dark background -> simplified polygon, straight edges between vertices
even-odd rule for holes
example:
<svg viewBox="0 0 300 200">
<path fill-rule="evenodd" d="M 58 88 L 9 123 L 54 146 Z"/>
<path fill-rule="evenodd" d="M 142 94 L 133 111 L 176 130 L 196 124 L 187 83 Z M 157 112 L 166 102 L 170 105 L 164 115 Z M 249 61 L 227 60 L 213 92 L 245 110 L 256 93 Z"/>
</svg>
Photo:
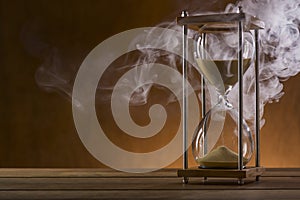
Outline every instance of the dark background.
<svg viewBox="0 0 300 200">
<path fill-rule="evenodd" d="M 57 62 L 59 66 L 63 66 L 62 74 L 67 81 L 72 82 L 72 76 L 66 75 L 65 70 L 75 75 L 78 67 L 89 52 L 102 41 L 115 34 L 133 28 L 148 26 L 154 26 L 162 21 L 173 20 L 179 15 L 182 9 L 209 11 L 219 11 L 223 10 L 228 1 L 207 1 L 151 0 L 32 0 L 0 0 L 0 44 L 1 48 L 0 77 L 0 167 L 100 167 L 104 166 L 90 155 L 82 144 L 76 132 L 72 116 L 71 103 L 66 92 L 70 92 L 72 88 L 68 86 L 57 92 L 49 92 L 38 86 L 35 76 L 37 69 L 46 62 Z M 266 123 L 262 130 L 262 142 L 261 146 L 262 164 L 267 167 L 300 167 L 300 118 L 298 100 L 300 96 L 299 87 L 300 75 L 285 81 L 285 94 L 278 103 L 269 104 L 265 108 L 265 115 Z M 182 161 L 178 160 L 171 167 L 180 167 Z M 54 59 L 53 52 L 57 55 Z M 51 59 L 47 61 L 49 55 Z"/>
</svg>

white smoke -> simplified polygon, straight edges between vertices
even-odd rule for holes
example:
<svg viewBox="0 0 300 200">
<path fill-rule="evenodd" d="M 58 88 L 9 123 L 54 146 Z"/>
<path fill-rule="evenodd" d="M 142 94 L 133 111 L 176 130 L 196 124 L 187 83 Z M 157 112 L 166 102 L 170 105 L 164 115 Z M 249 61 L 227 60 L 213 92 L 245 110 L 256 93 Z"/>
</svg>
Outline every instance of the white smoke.
<svg viewBox="0 0 300 200">
<path fill-rule="evenodd" d="M 244 0 L 236 4 L 228 4 L 224 12 L 237 12 L 238 6 L 242 6 L 244 12 L 257 17 L 265 22 L 265 30 L 260 30 L 261 46 L 261 63 L 259 79 L 260 83 L 261 116 L 262 116 L 264 105 L 269 102 L 278 101 L 283 94 L 283 86 L 282 82 L 299 73 L 300 69 L 300 41 L 299 36 L 300 14 L 300 0 Z M 45 34 L 34 25 L 26 25 L 21 36 L 25 46 L 31 54 L 38 57 L 44 61 L 44 62 L 37 71 L 36 76 L 37 83 L 43 88 L 54 89 L 60 91 L 68 96 L 71 96 L 73 80 L 78 66 L 71 66 L 73 58 L 65 59 L 66 55 L 57 48 L 52 46 L 39 36 Z M 174 55 L 159 51 L 151 50 L 151 46 L 159 46 L 152 43 L 159 44 L 166 49 L 182 48 L 181 38 L 176 38 L 171 35 L 164 35 L 157 36 L 157 40 L 150 40 L 146 42 L 150 50 L 142 50 L 144 46 L 139 46 L 139 43 L 146 44 L 145 41 L 140 42 L 138 37 L 132 43 L 145 55 L 137 61 L 136 66 L 145 63 L 153 63 L 162 58 L 167 63 L 172 67 L 178 66 L 178 58 Z M 245 103 L 244 107 L 245 111 L 244 115 L 246 119 L 253 119 L 255 106 L 253 105 L 254 99 L 254 70 L 252 65 L 247 71 L 244 78 L 244 91 Z M 137 90 L 133 99 L 131 99 L 131 103 L 139 105 L 147 103 L 147 98 L 150 90 L 153 85 L 148 84 Z M 156 76 L 148 77 L 146 72 L 150 70 L 145 67 L 142 70 L 137 68 L 135 81 L 141 83 L 150 79 L 155 83 Z M 166 27 L 178 31 L 182 31 L 180 25 L 179 27 L 174 20 L 171 22 L 167 22 L 160 25 L 160 27 Z M 184 5 L 186 9 L 193 9 L 190 15 L 199 14 L 204 12 L 197 10 L 195 6 L 186 6 L 193 4 L 198 5 L 196 1 L 190 2 Z M 195 73 L 189 73 L 189 78 L 194 89 L 199 89 L 199 84 L 197 79 L 193 77 Z M 237 88 L 235 87 L 229 95 L 229 99 L 235 103 Z M 108 81 L 102 85 L 104 90 L 113 90 L 114 86 Z M 228 41 L 227 45 L 233 47 L 236 45 L 230 35 L 224 38 Z M 114 73 L 121 73 L 124 68 L 131 68 L 135 66 L 127 66 L 125 63 L 124 66 L 119 66 Z M 189 37 L 194 38 L 198 33 L 193 31 L 189 31 Z M 232 55 L 232 52 L 227 52 L 219 46 L 218 48 L 227 55 Z M 176 101 L 175 95 L 170 95 L 169 102 Z M 165 77 L 170 78 L 170 82 L 177 82 L 171 77 Z M 209 3 L 210 5 L 217 2 L 217 0 Z M 205 7 L 199 5 L 199 9 L 203 9 Z M 179 94 L 183 88 L 178 88 Z"/>
<path fill-rule="evenodd" d="M 269 0 L 244 0 L 234 4 L 228 4 L 225 9 L 225 12 L 238 12 L 238 7 L 241 5 L 244 13 L 257 17 L 265 23 L 265 29 L 259 31 L 260 35 L 260 69 L 259 73 L 260 93 L 260 115 L 263 116 L 265 103 L 277 102 L 284 95 L 282 82 L 299 73 L 300 69 L 300 40 L 299 36 L 300 14 L 300 0 L 279 0 L 275 1 Z M 244 79 L 244 116 L 246 120 L 253 120 L 255 116 L 255 83 L 254 64 L 252 64 L 245 74 Z M 219 37 L 209 36 L 207 41 L 216 46 L 214 52 L 209 52 L 209 56 L 223 59 L 234 58 L 238 52 L 233 50 L 237 45 L 236 34 L 235 33 L 222 36 L 223 41 L 219 41 Z M 180 38 L 173 38 L 170 36 L 161 35 L 155 42 L 163 45 L 167 45 L 167 48 L 181 48 Z M 228 95 L 229 100 L 237 107 L 237 97 L 238 89 L 236 85 Z M 148 56 L 153 62 L 162 55 L 151 52 Z M 172 22 L 167 27 L 181 32 L 181 27 Z M 244 33 L 245 43 L 252 43 L 250 33 Z M 188 37 L 195 38 L 198 32 L 190 31 Z M 175 57 L 169 56 L 169 63 L 174 65 L 175 61 Z M 253 50 L 249 48 L 243 50 L 248 53 Z M 190 15 L 203 14 L 196 11 Z M 260 125 L 264 125 L 264 120 L 262 120 Z M 192 74 L 189 74 L 192 81 Z M 147 62 L 145 60 L 139 62 Z"/>
<path fill-rule="evenodd" d="M 36 81 L 38 86 L 48 91 L 55 91 L 59 93 L 66 98 L 70 99 L 74 80 L 76 75 L 77 67 L 78 65 L 74 64 L 81 58 L 79 54 L 74 55 L 74 52 L 78 52 L 79 49 L 73 48 L 71 52 L 67 51 L 53 43 L 49 37 L 50 28 L 46 24 L 39 20 L 33 20 L 29 21 L 24 25 L 20 35 L 20 38 L 23 43 L 25 49 L 31 56 L 35 57 L 40 60 L 41 64 L 36 71 L 35 76 Z"/>
<path fill-rule="evenodd" d="M 158 76 L 158 74 L 152 77 L 149 77 L 149 72 L 151 69 L 149 63 L 153 63 L 164 62 L 168 64 L 171 68 L 176 68 L 178 59 L 175 54 L 170 54 L 170 50 L 174 50 L 180 52 L 182 38 L 176 37 L 174 35 L 170 35 L 165 32 L 159 35 L 154 34 L 157 32 L 156 27 L 147 33 L 148 37 L 147 36 L 146 41 L 138 37 L 134 39 L 131 43 L 131 45 L 141 52 L 142 56 L 138 58 L 134 69 L 137 76 L 133 79 L 137 84 L 141 83 L 150 82 L 155 83 Z M 136 105 L 140 105 L 148 103 L 148 96 L 150 91 L 154 84 L 145 84 L 135 92 L 135 96 L 126 98 L 131 98 L 131 104 Z M 156 26 L 168 29 L 172 29 L 176 31 L 181 31 L 181 27 L 177 26 L 175 22 L 166 22 Z M 178 88 L 175 92 L 176 94 L 170 94 L 168 98 L 168 102 L 177 101 L 176 95 L 182 91 L 182 88 Z M 173 83 L 180 81 L 169 76 L 165 76 L 165 79 L 169 79 L 168 82 Z M 158 85 L 154 86 L 163 90 L 165 88 Z M 165 49 L 169 50 L 169 52 L 162 51 L 161 49 Z M 159 49 L 152 48 L 158 46 L 161 48 Z M 145 65 L 141 68 L 137 66 Z M 126 85 L 126 87 L 130 87 L 130 85 Z"/>
<path fill-rule="evenodd" d="M 265 29 L 260 31 L 261 47 L 260 51 L 261 53 L 259 77 L 260 89 L 261 117 L 263 114 L 263 109 L 265 104 L 269 102 L 278 101 L 284 95 L 282 82 L 299 73 L 300 69 L 300 40 L 299 36 L 300 14 L 300 0 L 278 0 L 274 1 L 268 0 L 243 0 L 237 5 L 229 4 L 226 8 L 226 12 L 237 12 L 238 6 L 242 6 L 244 12 L 260 19 L 265 23 Z M 253 119 L 254 115 L 254 91 L 254 69 L 250 68 L 245 74 L 244 83 L 244 97 L 245 101 L 244 110 L 244 115 L 246 119 Z M 232 102 L 238 102 L 234 100 L 236 98 L 237 88 L 234 88 L 229 96 L 230 96 Z"/>
</svg>

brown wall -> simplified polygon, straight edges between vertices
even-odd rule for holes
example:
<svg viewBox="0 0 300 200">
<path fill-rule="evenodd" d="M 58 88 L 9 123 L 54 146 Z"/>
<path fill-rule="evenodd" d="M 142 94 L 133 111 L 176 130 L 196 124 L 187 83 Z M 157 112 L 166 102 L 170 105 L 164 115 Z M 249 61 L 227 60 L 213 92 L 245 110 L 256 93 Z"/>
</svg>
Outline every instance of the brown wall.
<svg viewBox="0 0 300 200">
<path fill-rule="evenodd" d="M 1 0 L 0 23 L 1 66 L 0 85 L 1 90 L 0 107 L 0 167 L 98 167 L 104 166 L 91 156 L 83 146 L 75 130 L 70 102 L 65 94 L 50 93 L 38 87 L 35 78 L 35 73 L 38 68 L 53 51 L 57 53 L 59 59 L 52 62 L 57 62 L 67 70 L 74 74 L 89 51 L 102 41 L 115 34 L 128 29 L 146 26 L 152 26 L 166 19 L 173 19 L 179 13 L 181 8 L 186 7 L 190 9 L 195 7 L 187 6 L 189 1 L 195 4 L 196 1 L 156 0 L 103 0 L 99 1 L 95 0 L 53 0 Z M 279 103 L 267 105 L 265 112 L 266 124 L 262 130 L 262 165 L 270 167 L 300 167 L 300 157 L 298 153 L 300 149 L 300 107 L 297 101 L 300 97 L 299 86 L 300 77 L 296 76 L 285 82 L 285 95 Z M 201 2 L 201 10 L 221 10 L 226 3 L 216 3 L 211 6 L 205 5 L 205 1 Z M 182 162 L 178 161 L 171 166 L 180 166 Z M 65 76 L 68 81 L 72 82 L 72 78 Z M 72 91 L 67 86 L 64 91 Z M 66 74 L 63 69 L 62 74 Z M 184 5 L 180 6 L 179 2 Z"/>
</svg>

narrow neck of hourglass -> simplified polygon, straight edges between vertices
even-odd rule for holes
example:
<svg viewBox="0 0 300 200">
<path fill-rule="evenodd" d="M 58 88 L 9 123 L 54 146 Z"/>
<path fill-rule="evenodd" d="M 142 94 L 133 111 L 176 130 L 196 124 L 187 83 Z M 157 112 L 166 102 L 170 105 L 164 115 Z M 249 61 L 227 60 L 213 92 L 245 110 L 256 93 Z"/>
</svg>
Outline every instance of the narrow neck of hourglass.
<svg viewBox="0 0 300 200">
<path fill-rule="evenodd" d="M 218 104 L 224 104 L 227 108 L 231 108 L 233 107 L 231 103 L 229 102 L 228 97 L 227 97 L 229 93 L 232 89 L 233 86 L 231 85 L 225 85 L 225 92 L 221 93 L 223 92 L 218 92 Z"/>
</svg>

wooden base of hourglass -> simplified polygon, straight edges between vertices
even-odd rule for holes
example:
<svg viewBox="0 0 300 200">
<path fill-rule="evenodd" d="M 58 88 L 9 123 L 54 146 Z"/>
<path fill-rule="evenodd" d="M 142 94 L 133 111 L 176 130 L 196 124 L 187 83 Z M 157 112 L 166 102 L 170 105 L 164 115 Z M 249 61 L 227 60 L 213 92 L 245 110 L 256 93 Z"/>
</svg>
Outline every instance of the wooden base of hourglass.
<svg viewBox="0 0 300 200">
<path fill-rule="evenodd" d="M 191 177 L 201 177 L 205 178 L 206 181 L 208 177 L 209 178 L 230 178 L 237 179 L 239 184 L 243 184 L 244 183 L 244 179 L 256 178 L 256 180 L 262 175 L 265 170 L 263 167 L 247 167 L 242 170 L 236 169 L 206 169 L 195 167 L 196 168 L 182 169 L 178 170 L 177 173 L 178 177 L 184 177 L 186 181 L 187 179 Z"/>
</svg>

